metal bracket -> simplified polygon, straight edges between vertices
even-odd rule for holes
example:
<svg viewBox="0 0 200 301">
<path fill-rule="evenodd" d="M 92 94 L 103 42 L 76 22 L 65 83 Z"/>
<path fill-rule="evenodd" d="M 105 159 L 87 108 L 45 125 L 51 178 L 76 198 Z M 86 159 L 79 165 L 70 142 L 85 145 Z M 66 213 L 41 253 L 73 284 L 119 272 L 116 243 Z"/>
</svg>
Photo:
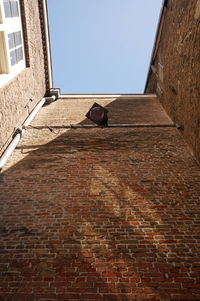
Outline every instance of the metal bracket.
<svg viewBox="0 0 200 301">
<path fill-rule="evenodd" d="M 179 130 L 183 130 L 184 128 L 184 126 L 177 124 L 175 124 L 175 127 Z"/>
<path fill-rule="evenodd" d="M 50 97 L 55 96 L 55 97 L 57 100 L 60 96 L 60 88 L 50 88 L 47 95 L 45 96 Z"/>
<path fill-rule="evenodd" d="M 22 137 L 22 129 L 21 128 L 17 128 L 13 134 L 12 137 L 12 139 L 14 139 L 16 135 L 20 134 Z"/>
</svg>

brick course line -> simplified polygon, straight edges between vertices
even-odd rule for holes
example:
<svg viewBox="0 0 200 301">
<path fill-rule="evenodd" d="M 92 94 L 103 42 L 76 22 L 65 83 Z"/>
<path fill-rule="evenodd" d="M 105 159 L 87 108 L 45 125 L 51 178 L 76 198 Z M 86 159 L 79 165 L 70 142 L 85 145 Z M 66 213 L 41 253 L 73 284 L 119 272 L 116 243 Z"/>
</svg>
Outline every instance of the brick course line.
<svg viewBox="0 0 200 301">
<path fill-rule="evenodd" d="M 126 128 L 137 128 L 148 127 L 152 128 L 159 127 L 159 128 L 166 127 L 179 127 L 179 125 L 171 124 L 109 124 L 105 127 L 108 128 L 121 128 L 119 127 Z M 30 126 L 25 128 L 28 129 L 54 129 L 52 128 L 59 129 L 63 129 L 82 128 L 98 128 L 103 126 L 91 125 L 85 125 L 75 124 L 71 124 L 69 125 L 59 125 L 41 126 Z"/>
</svg>

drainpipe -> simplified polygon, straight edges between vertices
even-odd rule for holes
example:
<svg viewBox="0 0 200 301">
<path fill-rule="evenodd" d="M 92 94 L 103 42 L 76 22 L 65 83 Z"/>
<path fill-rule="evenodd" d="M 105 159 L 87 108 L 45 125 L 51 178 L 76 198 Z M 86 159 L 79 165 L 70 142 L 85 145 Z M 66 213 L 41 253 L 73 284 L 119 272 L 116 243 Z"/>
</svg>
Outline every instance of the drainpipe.
<svg viewBox="0 0 200 301">
<path fill-rule="evenodd" d="M 51 97 L 43 98 L 41 100 L 35 107 L 27 118 L 24 122 L 21 127 L 16 130 L 13 136 L 13 138 L 12 140 L 4 152 L 0 159 L 0 172 L 6 163 L 8 159 L 16 147 L 23 135 L 27 126 L 30 124 L 38 112 L 44 104 L 46 100 L 46 99 L 53 98 L 54 100 L 54 96 Z"/>
<path fill-rule="evenodd" d="M 24 130 L 20 129 L 19 129 L 15 132 L 16 134 L 15 136 L 9 145 L 4 152 L 0 159 L 0 172 L 10 156 L 19 142 L 23 134 Z"/>
<path fill-rule="evenodd" d="M 48 74 L 49 84 L 49 88 L 52 88 L 53 86 L 53 82 L 52 67 L 51 52 L 50 41 L 49 26 L 48 15 L 47 4 L 47 0 L 42 0 L 43 11 L 44 15 L 44 26 L 45 36 L 46 48 L 47 62 Z"/>
</svg>

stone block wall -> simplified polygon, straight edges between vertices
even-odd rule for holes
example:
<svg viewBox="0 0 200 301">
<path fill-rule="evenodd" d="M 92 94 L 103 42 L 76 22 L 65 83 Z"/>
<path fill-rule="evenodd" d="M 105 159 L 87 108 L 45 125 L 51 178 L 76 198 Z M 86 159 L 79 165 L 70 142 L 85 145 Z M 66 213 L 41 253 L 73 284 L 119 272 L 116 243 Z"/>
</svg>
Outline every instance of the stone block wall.
<svg viewBox="0 0 200 301">
<path fill-rule="evenodd" d="M 20 126 L 33 108 L 44 95 L 46 91 L 45 77 L 44 56 L 42 38 L 40 18 L 40 14 L 38 5 L 38 1 L 22 0 L 22 17 L 25 28 L 25 50 L 27 53 L 27 67 L 17 76 L 2 88 L 0 90 L 0 155 L 2 154 L 16 128 Z"/>
<path fill-rule="evenodd" d="M 159 41 L 157 40 L 156 52 L 153 57 L 152 64 L 145 93 L 157 92 L 163 106 L 173 121 L 183 126 L 182 133 L 186 141 L 189 145 L 196 158 L 200 161 L 200 72 L 200 0 L 191 1 L 185 0 L 180 0 L 176 1 L 170 0 L 166 2 L 166 7 L 163 16 L 163 25 Z"/>
</svg>

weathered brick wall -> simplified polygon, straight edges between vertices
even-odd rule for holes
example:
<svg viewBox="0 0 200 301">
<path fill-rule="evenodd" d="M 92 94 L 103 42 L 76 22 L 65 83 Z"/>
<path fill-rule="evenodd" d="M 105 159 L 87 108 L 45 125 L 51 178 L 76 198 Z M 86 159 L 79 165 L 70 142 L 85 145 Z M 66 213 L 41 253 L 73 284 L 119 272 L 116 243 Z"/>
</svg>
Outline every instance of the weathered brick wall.
<svg viewBox="0 0 200 301">
<path fill-rule="evenodd" d="M 14 130 L 14 128 L 22 124 L 28 113 L 37 103 L 42 98 L 45 93 L 46 87 L 45 87 L 44 64 L 44 57 L 42 44 L 40 20 L 38 5 L 38 1 L 34 1 L 24 0 L 24 4 L 28 41 L 28 48 L 30 60 L 30 67 L 27 68 L 0 90 L 0 155 L 5 148 L 6 144 L 5 144 Z M 33 101 L 29 101 L 30 97 Z"/>
<path fill-rule="evenodd" d="M 174 121 L 184 126 L 182 132 L 187 142 L 190 146 L 197 159 L 200 160 L 200 107 L 199 103 L 200 99 L 200 17 L 200 0 L 195 0 L 191 1 L 185 0 L 180 0 L 176 1 L 170 0 L 167 3 L 167 8 L 164 17 L 164 22 L 160 42 L 154 62 L 156 76 L 152 71 L 146 91 L 148 93 L 157 91 L 161 102 L 167 112 Z"/>
<path fill-rule="evenodd" d="M 132 128 L 56 129 L 51 131 L 47 128 L 39 130 L 33 127 L 28 129 L 0 176 L 0 301 L 7 301 L 91 301 L 180 300 L 200 300 L 200 218 L 200 169 L 176 128 Z M 67 100 L 63 99 L 41 109 L 31 126 L 58 125 L 73 123 L 85 123 L 85 114 L 95 101 L 99 102 L 109 110 L 109 123 L 171 123 L 158 101 L 138 100 Z"/>
</svg>

